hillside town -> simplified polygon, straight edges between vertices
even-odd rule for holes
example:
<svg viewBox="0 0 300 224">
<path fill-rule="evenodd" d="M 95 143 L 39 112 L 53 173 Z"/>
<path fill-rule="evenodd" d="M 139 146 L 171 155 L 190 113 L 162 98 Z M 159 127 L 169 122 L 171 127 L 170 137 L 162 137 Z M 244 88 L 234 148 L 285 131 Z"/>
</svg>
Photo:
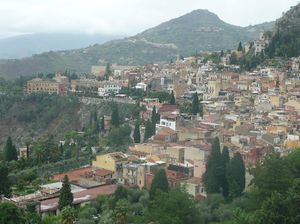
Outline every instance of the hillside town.
<svg viewBox="0 0 300 224">
<path fill-rule="evenodd" d="M 298 224 L 300 220 L 300 57 L 299 21 L 300 3 L 285 13 L 275 22 L 268 22 L 254 26 L 240 27 L 222 22 L 217 15 L 206 10 L 198 10 L 169 21 L 135 36 L 74 50 L 51 51 L 24 59 L 8 60 L 0 64 L 9 73 L 2 75 L 0 70 L 0 224 L 157 224 L 281 224 Z M 15 77 L 20 74 L 16 64 L 27 69 L 24 74 L 13 80 L 7 80 L 3 76 L 13 72 Z M 223 34 L 215 49 L 210 42 L 218 40 L 218 34 Z M 185 30 L 188 37 L 182 41 L 178 34 Z M 213 37 L 208 41 L 199 42 L 201 35 Z M 178 35 L 171 44 L 166 40 L 173 35 Z M 40 62 L 42 66 L 36 66 L 36 61 Z M 237 40 L 236 47 L 231 45 Z M 66 70 L 60 69 L 61 63 Z"/>
<path fill-rule="evenodd" d="M 115 147 L 111 153 L 100 152 L 85 166 L 51 176 L 53 183 L 40 186 L 40 190 L 33 194 L 3 199 L 21 205 L 28 201 L 39 200 L 38 211 L 43 214 L 58 214 L 58 193 L 65 175 L 69 177 L 74 198 L 73 204 L 77 206 L 94 200 L 97 195 L 106 195 L 113 194 L 119 185 L 129 188 L 150 189 L 154 176 L 160 169 L 164 169 L 170 188 L 174 189 L 179 186 L 184 187 L 188 193 L 198 200 L 206 197 L 206 191 L 203 181 L 207 160 L 211 152 L 214 139 L 219 139 L 221 148 L 227 148 L 231 158 L 238 152 L 241 156 L 247 169 L 262 161 L 272 150 L 285 156 L 300 146 L 300 136 L 298 124 L 300 113 L 300 58 L 290 58 L 284 68 L 268 67 L 261 66 L 251 72 L 241 72 L 239 66 L 229 63 L 233 53 L 239 55 L 241 51 L 231 51 L 221 56 L 218 64 L 208 59 L 209 53 L 198 56 L 183 58 L 178 57 L 176 61 L 166 64 L 155 64 L 143 66 L 92 66 L 90 74 L 81 74 L 74 80 L 57 72 L 52 79 L 35 78 L 27 82 L 25 94 L 45 93 L 66 96 L 70 94 L 78 95 L 84 104 L 100 104 L 104 101 L 111 101 L 136 104 L 143 108 L 136 120 L 147 121 L 153 119 L 153 113 L 158 115 L 153 132 L 147 135 L 147 124 L 137 126 L 140 137 L 137 141 L 132 135 L 132 143 L 125 152 L 121 152 Z M 255 54 L 263 52 L 266 44 L 261 37 L 253 46 Z M 109 131 L 112 125 L 110 116 L 105 116 L 104 130 Z M 159 99 L 160 93 L 168 93 L 171 97 L 170 102 Z M 252 181 L 252 175 L 246 171 L 246 187 Z M 26 147 L 20 149 L 20 157 L 27 157 Z M 194 102 L 197 97 L 199 105 L 194 109 Z M 246 45 L 243 51 L 248 51 L 250 46 Z M 157 97 L 149 97 L 152 93 L 157 93 Z M 64 144 L 65 140 L 61 139 L 60 143 Z M 128 121 L 133 125 L 135 120 Z"/>
</svg>

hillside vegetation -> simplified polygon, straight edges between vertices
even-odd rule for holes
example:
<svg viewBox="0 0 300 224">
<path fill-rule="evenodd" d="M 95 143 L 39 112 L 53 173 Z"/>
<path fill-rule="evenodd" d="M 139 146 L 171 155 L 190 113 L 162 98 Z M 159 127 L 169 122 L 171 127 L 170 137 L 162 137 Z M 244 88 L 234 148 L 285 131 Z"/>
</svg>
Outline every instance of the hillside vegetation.
<svg viewBox="0 0 300 224">
<path fill-rule="evenodd" d="M 206 10 L 197 10 L 188 14 L 161 24 L 132 37 L 119 40 L 111 41 L 101 45 L 97 45 L 77 50 L 51 52 L 35 55 L 31 57 L 17 60 L 0 60 L 0 76 L 8 78 L 13 78 L 22 75 L 30 75 L 38 73 L 49 73 L 57 71 L 65 71 L 66 69 L 79 72 L 89 72 L 91 66 L 97 64 L 114 63 L 130 65 L 144 64 L 162 62 L 167 62 L 174 58 L 179 54 L 186 56 L 193 54 L 200 51 L 208 51 L 225 50 L 235 48 L 239 41 L 245 42 L 252 41 L 258 37 L 259 33 L 272 29 L 274 23 L 266 23 L 254 26 L 242 27 L 231 25 L 224 22 L 216 15 Z"/>
<path fill-rule="evenodd" d="M 276 21 L 276 23 L 272 38 L 271 37 L 271 42 L 267 50 L 267 54 L 271 57 L 279 56 L 286 57 L 295 57 L 300 55 L 300 4 L 298 4 L 290 9 L 290 10 L 283 15 L 283 17 Z"/>
</svg>

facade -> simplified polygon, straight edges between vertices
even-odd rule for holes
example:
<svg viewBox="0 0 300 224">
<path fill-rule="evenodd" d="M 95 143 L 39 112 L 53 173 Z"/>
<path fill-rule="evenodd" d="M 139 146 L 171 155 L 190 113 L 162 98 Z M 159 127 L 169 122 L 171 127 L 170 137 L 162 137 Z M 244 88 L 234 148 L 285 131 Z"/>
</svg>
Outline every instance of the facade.
<svg viewBox="0 0 300 224">
<path fill-rule="evenodd" d="M 101 155 L 96 156 L 96 160 L 92 162 L 93 169 L 94 168 L 100 168 L 115 172 L 117 172 L 121 167 L 122 169 L 123 164 L 127 163 L 127 158 L 129 157 L 123 153 L 119 152 L 115 152 L 113 153 L 112 153 Z"/>
<path fill-rule="evenodd" d="M 68 84 L 61 83 L 51 80 L 44 80 L 39 78 L 35 78 L 27 82 L 26 92 L 27 94 L 40 93 L 44 93 L 62 95 L 66 95 L 68 91 Z"/>
<path fill-rule="evenodd" d="M 160 119 L 160 124 L 158 124 L 162 127 L 170 128 L 171 129 L 175 131 L 176 131 L 176 117 L 178 116 L 162 116 Z"/>
<path fill-rule="evenodd" d="M 116 82 L 106 82 L 102 84 L 101 87 L 98 88 L 98 95 L 103 97 L 104 96 L 111 94 L 118 94 L 122 88 L 122 85 Z"/>
</svg>

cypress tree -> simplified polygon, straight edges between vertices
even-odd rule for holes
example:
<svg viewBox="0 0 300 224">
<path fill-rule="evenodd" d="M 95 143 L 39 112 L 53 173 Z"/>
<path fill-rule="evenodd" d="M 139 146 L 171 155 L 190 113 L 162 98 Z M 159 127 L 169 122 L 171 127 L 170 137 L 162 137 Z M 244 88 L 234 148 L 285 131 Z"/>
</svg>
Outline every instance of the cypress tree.
<svg viewBox="0 0 300 224">
<path fill-rule="evenodd" d="M 152 124 L 152 134 L 155 135 L 156 131 L 156 124 L 159 120 L 160 119 L 160 115 L 156 112 L 156 107 L 154 106 L 152 110 L 152 114 L 151 118 Z"/>
<path fill-rule="evenodd" d="M 29 144 L 26 145 L 26 149 L 27 159 L 31 158 L 30 157 L 30 148 Z"/>
<path fill-rule="evenodd" d="M 156 124 L 159 120 L 159 116 L 160 117 L 158 113 L 156 112 L 156 108 L 157 107 L 153 106 L 151 118 L 151 121 Z"/>
<path fill-rule="evenodd" d="M 229 189 L 228 182 L 226 176 L 226 170 L 227 164 L 228 164 L 230 160 L 229 151 L 227 147 L 225 146 L 224 145 L 221 156 L 221 160 L 223 168 L 222 181 L 222 193 L 225 198 L 227 198 L 229 193 Z"/>
<path fill-rule="evenodd" d="M 171 105 L 175 105 L 176 103 L 176 102 L 173 90 L 172 90 L 170 99 L 170 103 Z"/>
<path fill-rule="evenodd" d="M 111 122 L 112 125 L 116 127 L 118 127 L 120 123 L 119 116 L 118 106 L 119 105 L 115 104 L 112 109 Z"/>
<path fill-rule="evenodd" d="M 153 131 L 153 126 L 151 121 L 149 120 L 148 119 L 145 125 L 144 141 L 148 140 L 152 135 Z"/>
<path fill-rule="evenodd" d="M 240 41 L 237 49 L 238 52 L 239 50 L 239 52 L 243 51 L 242 43 Z"/>
<path fill-rule="evenodd" d="M 193 115 L 197 115 L 198 114 L 200 110 L 199 105 L 199 101 L 197 93 L 194 93 L 193 97 L 192 106 L 192 113 Z"/>
<path fill-rule="evenodd" d="M 138 120 L 135 125 L 134 134 L 134 142 L 136 143 L 140 143 L 141 142 L 140 127 Z"/>
<path fill-rule="evenodd" d="M 158 190 L 165 192 L 168 192 L 169 190 L 169 186 L 165 171 L 164 169 L 160 169 L 155 175 L 151 185 L 150 193 L 150 197 L 153 198 Z"/>
<path fill-rule="evenodd" d="M 59 208 L 61 211 L 64 207 L 68 206 L 72 206 L 73 200 L 73 195 L 71 191 L 71 186 L 69 182 L 68 176 L 66 174 L 63 180 L 62 187 L 60 191 L 59 200 Z"/>
<path fill-rule="evenodd" d="M 0 195 L 2 195 L 2 194 L 6 196 L 6 197 L 10 196 L 10 183 L 8 177 L 8 171 L 9 173 L 7 165 L 3 162 L 0 161 Z"/>
<path fill-rule="evenodd" d="M 223 168 L 221 158 L 220 146 L 219 139 L 216 137 L 213 142 L 212 146 L 212 150 L 210 155 L 206 164 L 206 170 L 204 174 L 204 183 L 206 190 L 207 193 L 220 193 L 220 192 L 222 188 L 221 184 L 222 182 Z"/>
<path fill-rule="evenodd" d="M 229 190 L 229 198 L 232 199 L 241 196 L 241 195 L 245 188 L 245 166 L 242 157 L 240 153 L 236 153 L 234 156 L 227 165 L 226 170 L 226 177 L 228 182 Z"/>
<path fill-rule="evenodd" d="M 4 150 L 4 156 L 5 160 L 9 162 L 9 161 L 16 160 L 17 160 L 17 150 L 15 146 L 13 145 L 11 137 L 8 137 Z"/>
<path fill-rule="evenodd" d="M 109 77 L 112 73 L 111 68 L 109 63 L 106 64 L 105 75 L 104 76 L 106 80 L 109 80 Z"/>
</svg>

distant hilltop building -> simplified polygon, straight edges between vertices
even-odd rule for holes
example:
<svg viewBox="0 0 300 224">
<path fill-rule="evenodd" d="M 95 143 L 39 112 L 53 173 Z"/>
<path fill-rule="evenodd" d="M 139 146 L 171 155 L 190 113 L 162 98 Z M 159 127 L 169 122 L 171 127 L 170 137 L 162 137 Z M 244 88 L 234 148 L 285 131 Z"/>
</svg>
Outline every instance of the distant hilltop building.
<svg viewBox="0 0 300 224">
<path fill-rule="evenodd" d="M 269 43 L 269 40 L 265 34 L 261 33 L 259 39 L 255 41 L 254 42 L 255 55 L 257 55 L 263 52 L 263 54 L 265 50 Z"/>
<path fill-rule="evenodd" d="M 62 83 L 52 80 L 45 80 L 40 78 L 36 78 L 27 82 L 26 91 L 27 94 L 38 93 L 44 93 L 62 95 L 66 95 L 68 91 L 68 84 L 66 83 Z"/>
</svg>

